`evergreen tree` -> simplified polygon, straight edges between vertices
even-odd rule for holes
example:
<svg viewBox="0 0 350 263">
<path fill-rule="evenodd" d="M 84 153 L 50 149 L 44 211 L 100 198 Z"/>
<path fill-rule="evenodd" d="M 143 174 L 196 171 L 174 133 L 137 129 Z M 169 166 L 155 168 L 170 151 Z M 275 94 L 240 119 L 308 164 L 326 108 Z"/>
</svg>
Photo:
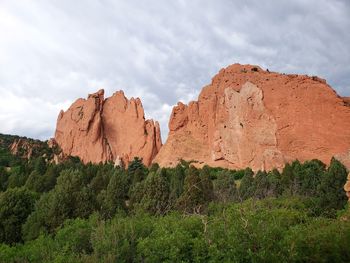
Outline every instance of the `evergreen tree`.
<svg viewBox="0 0 350 263">
<path fill-rule="evenodd" d="M 58 227 L 67 219 L 79 217 L 82 218 L 87 218 L 96 208 L 96 202 L 92 193 L 84 184 L 84 176 L 82 172 L 78 170 L 69 169 L 67 170 L 63 170 L 58 178 L 55 188 L 47 194 L 42 195 L 35 209 L 34 213 L 31 214 L 25 226 L 26 235 L 35 238 L 43 228 L 48 232 L 52 232 Z M 31 231 L 32 226 L 36 231 Z"/>
<path fill-rule="evenodd" d="M 245 168 L 245 173 L 241 181 L 239 189 L 239 197 L 242 201 L 243 200 L 247 199 L 253 196 L 254 192 L 254 186 L 253 184 L 254 180 L 253 175 L 254 175 L 253 171 L 249 168 Z"/>
<path fill-rule="evenodd" d="M 214 200 L 214 196 L 213 183 L 211 179 L 210 173 L 210 169 L 208 166 L 204 166 L 203 169 L 201 169 L 200 173 L 201 185 L 203 197 L 203 199 L 206 205 L 207 204 Z"/>
<path fill-rule="evenodd" d="M 302 165 L 299 160 L 294 160 L 291 165 L 293 172 L 293 177 L 292 175 L 293 180 L 291 186 L 291 191 L 293 195 L 301 195 L 302 193 L 302 189 L 303 173 L 303 169 Z"/>
<path fill-rule="evenodd" d="M 43 157 L 38 157 L 35 161 L 34 168 L 37 173 L 41 175 L 44 175 L 46 171 L 46 163 Z"/>
<path fill-rule="evenodd" d="M 154 214 L 162 215 L 169 211 L 171 207 L 169 202 L 170 198 L 170 192 L 169 185 L 165 177 L 160 174 L 156 173 L 150 173 L 146 179 L 143 183 L 144 188 L 143 195 L 139 204 L 139 207 L 148 212 Z"/>
<path fill-rule="evenodd" d="M 92 179 L 89 185 L 90 189 L 94 192 L 95 195 L 97 195 L 104 189 L 106 189 L 111 179 L 115 173 L 115 170 L 109 169 L 108 170 L 101 168 L 99 168 L 96 172 L 95 178 L 94 176 Z"/>
<path fill-rule="evenodd" d="M 204 196 L 203 194 L 202 183 L 201 179 L 199 175 L 199 171 L 194 166 L 190 166 L 187 173 L 188 173 L 185 178 L 184 185 L 184 190 L 177 202 L 177 207 L 182 211 L 188 213 L 196 213 L 200 212 L 204 210 L 205 202 Z"/>
<path fill-rule="evenodd" d="M 29 175 L 25 173 L 24 168 L 23 166 L 14 166 L 16 167 L 11 167 L 10 174 L 8 180 L 8 188 L 14 188 L 24 186 L 28 176 Z"/>
<path fill-rule="evenodd" d="M 147 167 L 143 164 L 142 159 L 138 158 L 140 157 L 135 157 L 133 161 L 131 162 L 130 163 L 128 167 L 128 174 L 132 185 L 136 185 L 136 183 L 140 182 L 146 178 L 148 172 Z"/>
<path fill-rule="evenodd" d="M 129 163 L 128 168 L 128 173 L 133 174 L 131 173 L 135 173 L 136 170 L 139 170 L 146 171 L 147 169 L 143 163 L 141 158 L 137 157 L 136 157 Z"/>
<path fill-rule="evenodd" d="M 218 173 L 217 178 L 214 182 L 214 190 L 217 201 L 224 203 L 226 203 L 234 201 L 237 199 L 237 187 L 235 181 L 234 175 L 227 171 L 222 171 Z"/>
<path fill-rule="evenodd" d="M 32 171 L 28 178 L 26 182 L 25 187 L 32 191 L 40 193 L 40 192 L 44 192 L 45 188 L 45 177 L 36 170 Z"/>
<path fill-rule="evenodd" d="M 290 164 L 288 163 L 286 163 L 283 169 L 281 176 L 281 185 L 284 192 L 285 193 L 288 195 L 292 195 L 292 183 L 294 180 L 293 170 Z"/>
<path fill-rule="evenodd" d="M 253 184 L 252 191 L 255 198 L 261 199 L 266 197 L 269 189 L 269 184 L 267 176 L 267 173 L 264 171 L 258 171 L 254 179 Z"/>
<path fill-rule="evenodd" d="M 268 186 L 267 196 L 270 197 L 276 197 L 281 195 L 283 191 L 281 180 L 281 176 L 280 172 L 276 169 L 274 169 L 267 174 Z"/>
<path fill-rule="evenodd" d="M 128 191 L 127 186 L 127 178 L 126 174 L 121 171 L 123 170 L 116 170 L 110 180 L 104 195 L 101 206 L 101 214 L 106 218 L 110 218 L 119 210 L 123 210 L 123 211 L 127 209 L 126 204 L 127 195 Z"/>
<path fill-rule="evenodd" d="M 347 202 L 346 194 L 343 188 L 347 180 L 347 171 L 345 166 L 340 162 L 334 158 L 332 158 L 330 165 L 327 172 L 323 173 L 320 184 L 317 190 L 318 191 L 319 205 L 322 210 L 330 215 L 334 215 L 335 211 L 339 209 L 343 209 Z"/>
<path fill-rule="evenodd" d="M 7 188 L 9 175 L 3 166 L 0 166 L 0 192 L 5 191 L 6 191 Z"/>
<path fill-rule="evenodd" d="M 57 178 L 59 175 L 59 171 L 58 167 L 54 165 L 50 165 L 47 169 L 45 174 L 44 177 L 44 182 L 45 186 L 44 188 L 44 192 L 47 192 L 54 188 L 56 184 Z"/>
<path fill-rule="evenodd" d="M 160 167 L 158 163 L 152 163 L 152 164 L 149 169 L 149 172 L 157 172 Z"/>
<path fill-rule="evenodd" d="M 299 193 L 305 196 L 315 196 L 317 193 L 317 188 L 325 171 L 326 167 L 326 165 L 320 161 L 318 160 L 313 160 L 305 162 L 302 166 L 301 177 L 301 188 Z"/>
<path fill-rule="evenodd" d="M 178 164 L 175 168 L 173 172 L 170 176 L 169 178 L 170 184 L 171 198 L 174 200 L 176 200 L 183 192 L 185 176 L 185 168 L 180 164 Z"/>
<path fill-rule="evenodd" d="M 10 244 L 22 241 L 22 232 L 21 230 L 22 226 L 31 212 L 33 211 L 36 198 L 35 194 L 24 188 L 14 188 L 0 194 L 0 242 L 4 242 Z"/>
</svg>

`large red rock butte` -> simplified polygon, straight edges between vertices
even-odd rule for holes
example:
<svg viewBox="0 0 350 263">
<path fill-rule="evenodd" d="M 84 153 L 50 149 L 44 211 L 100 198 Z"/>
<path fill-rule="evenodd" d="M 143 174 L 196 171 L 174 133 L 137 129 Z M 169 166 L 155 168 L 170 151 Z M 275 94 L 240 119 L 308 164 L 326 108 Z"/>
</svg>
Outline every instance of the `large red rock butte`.
<svg viewBox="0 0 350 263">
<path fill-rule="evenodd" d="M 211 84 L 203 88 L 197 101 L 193 101 L 186 105 L 180 102 L 173 109 L 169 123 L 169 137 L 154 160 L 162 166 L 175 166 L 180 159 L 198 161 L 197 165 L 207 165 L 235 168 L 251 167 L 255 170 L 264 169 L 281 168 L 285 163 L 298 159 L 302 161 L 317 158 L 328 164 L 333 155 L 350 167 L 350 102 L 348 98 L 341 98 L 336 93 L 323 79 L 301 75 L 294 75 L 280 74 L 263 70 L 258 66 L 234 64 L 220 71 L 212 80 Z"/>
<path fill-rule="evenodd" d="M 96 163 L 110 161 L 118 163 L 122 162 L 127 165 L 134 157 L 138 157 L 142 158 L 145 165 L 149 165 L 161 147 L 161 138 L 159 124 L 151 120 L 145 120 L 144 111 L 140 99 L 136 98 L 127 99 L 122 91 L 118 91 L 108 98 L 104 99 L 104 89 L 92 94 L 90 94 L 87 99 L 79 99 L 74 102 L 66 112 L 61 111 L 58 117 L 55 135 L 55 139 L 65 155 L 79 156 L 84 163 L 91 162 Z"/>
</svg>

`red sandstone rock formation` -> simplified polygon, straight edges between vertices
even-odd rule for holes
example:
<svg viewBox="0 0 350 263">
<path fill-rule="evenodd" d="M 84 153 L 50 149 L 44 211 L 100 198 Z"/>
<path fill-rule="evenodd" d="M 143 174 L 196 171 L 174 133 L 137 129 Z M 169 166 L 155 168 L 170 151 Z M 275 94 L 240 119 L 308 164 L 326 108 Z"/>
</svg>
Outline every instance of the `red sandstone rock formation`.
<svg viewBox="0 0 350 263">
<path fill-rule="evenodd" d="M 68 159 L 68 157 L 67 155 L 63 153 L 58 144 L 54 138 L 50 138 L 47 142 L 48 147 L 51 148 L 52 152 L 52 156 L 50 162 L 55 163 L 56 165 L 63 162 L 64 161 Z"/>
<path fill-rule="evenodd" d="M 65 155 L 79 156 L 83 162 L 97 162 L 114 161 L 118 162 L 122 161 L 126 164 L 137 156 L 142 158 L 145 165 L 149 165 L 161 147 L 161 141 L 159 123 L 152 120 L 145 120 L 143 107 L 140 100 L 132 98 L 128 100 L 122 91 L 115 92 L 110 98 L 104 99 L 104 91 L 101 90 L 93 94 L 90 94 L 87 99 L 79 99 L 73 103 L 66 112 L 61 111 L 58 117 L 56 130 L 55 139 Z"/>
<path fill-rule="evenodd" d="M 30 159 L 32 156 L 33 152 L 33 148 L 38 147 L 37 145 L 29 143 L 28 140 L 21 138 L 14 140 L 12 144 L 10 146 L 10 152 L 14 155 L 19 155 L 23 158 Z"/>
<path fill-rule="evenodd" d="M 190 102 L 188 106 L 179 102 L 173 109 L 169 123 L 170 132 L 167 141 L 154 160 L 162 166 L 173 166 L 181 159 L 198 161 L 199 165 L 205 164 L 235 168 L 251 167 L 256 170 L 261 169 L 281 168 L 285 162 L 297 159 L 302 161 L 316 158 L 328 163 L 333 155 L 350 166 L 350 108 L 346 99 L 339 97 L 333 89 L 323 79 L 301 75 L 292 75 L 280 74 L 263 70 L 257 66 L 234 64 L 220 71 L 212 80 L 211 84 L 203 88 L 197 101 Z"/>
<path fill-rule="evenodd" d="M 350 201 L 350 172 L 348 175 L 346 184 L 344 185 L 344 189 L 348 198 L 349 203 Z"/>
<path fill-rule="evenodd" d="M 350 106 L 350 97 L 343 97 L 343 99 L 346 105 L 349 106 Z"/>
</svg>

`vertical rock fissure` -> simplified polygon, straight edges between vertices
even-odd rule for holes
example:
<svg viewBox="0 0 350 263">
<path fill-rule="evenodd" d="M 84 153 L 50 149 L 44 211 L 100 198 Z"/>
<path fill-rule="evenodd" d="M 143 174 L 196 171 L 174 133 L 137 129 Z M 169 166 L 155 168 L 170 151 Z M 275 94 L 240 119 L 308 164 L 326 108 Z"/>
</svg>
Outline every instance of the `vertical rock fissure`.
<svg viewBox="0 0 350 263">
<path fill-rule="evenodd" d="M 57 123 L 55 138 L 65 155 L 72 155 L 80 157 L 83 162 L 92 162 L 96 163 L 110 161 L 114 161 L 118 155 L 126 166 L 134 157 L 141 157 L 144 161 L 145 165 L 150 165 L 154 155 L 160 150 L 155 142 L 161 135 L 155 130 L 153 121 L 145 120 L 141 101 L 138 98 L 129 100 L 125 97 L 122 91 L 116 92 L 110 98 L 104 99 L 104 91 L 102 90 L 92 94 L 89 94 L 87 100 L 79 99 L 65 112 L 60 113 Z"/>
</svg>

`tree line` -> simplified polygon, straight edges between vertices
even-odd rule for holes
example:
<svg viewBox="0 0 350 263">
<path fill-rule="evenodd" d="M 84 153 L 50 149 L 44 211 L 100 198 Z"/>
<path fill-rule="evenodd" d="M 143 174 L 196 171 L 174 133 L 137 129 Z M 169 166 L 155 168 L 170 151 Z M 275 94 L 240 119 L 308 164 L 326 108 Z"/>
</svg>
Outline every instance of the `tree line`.
<svg viewBox="0 0 350 263">
<path fill-rule="evenodd" d="M 181 161 L 175 168 L 162 168 L 155 164 L 148 168 L 143 165 L 141 159 L 136 158 L 126 167 L 114 167 L 113 163 L 99 164 L 84 164 L 76 157 L 57 165 L 48 162 L 41 156 L 28 161 L 11 155 L 3 149 L 0 155 L 0 260 L 6 262 L 184 262 L 279 262 L 324 261 L 341 262 L 346 259 L 350 261 L 350 224 L 345 219 L 347 200 L 343 187 L 346 181 L 347 171 L 342 163 L 333 158 L 328 168 L 319 160 L 286 164 L 283 170 L 261 171 L 253 172 L 250 168 L 235 170 L 205 166 L 197 169 L 191 162 Z"/>
</svg>

